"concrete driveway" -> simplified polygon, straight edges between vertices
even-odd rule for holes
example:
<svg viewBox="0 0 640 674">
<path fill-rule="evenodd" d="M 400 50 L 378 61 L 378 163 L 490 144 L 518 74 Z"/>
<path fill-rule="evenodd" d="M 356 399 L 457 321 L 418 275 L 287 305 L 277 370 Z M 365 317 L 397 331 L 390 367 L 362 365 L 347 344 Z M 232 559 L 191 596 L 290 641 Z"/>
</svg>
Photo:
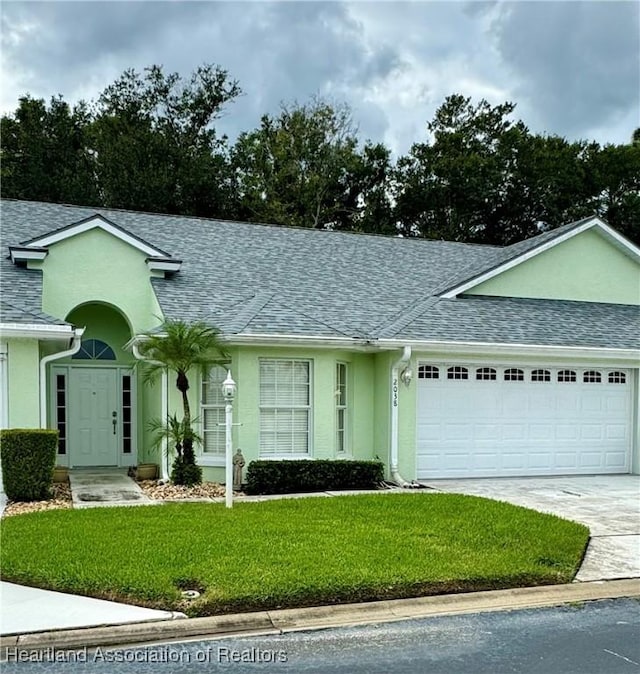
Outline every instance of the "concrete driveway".
<svg viewBox="0 0 640 674">
<path fill-rule="evenodd" d="M 640 577 L 640 475 L 616 475 L 608 476 L 474 479 L 421 481 L 427 486 L 437 491 L 469 494 L 504 501 L 555 515 L 584 524 L 590 528 L 591 537 L 584 561 L 576 577 L 576 581 L 586 581 Z"/>
</svg>

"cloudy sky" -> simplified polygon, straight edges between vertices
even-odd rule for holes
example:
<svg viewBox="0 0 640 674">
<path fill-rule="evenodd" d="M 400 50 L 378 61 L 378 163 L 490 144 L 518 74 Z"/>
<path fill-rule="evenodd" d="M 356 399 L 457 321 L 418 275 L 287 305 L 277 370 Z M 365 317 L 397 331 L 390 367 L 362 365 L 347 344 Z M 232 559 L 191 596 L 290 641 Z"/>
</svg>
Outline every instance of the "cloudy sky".
<svg viewBox="0 0 640 674">
<path fill-rule="evenodd" d="M 516 113 L 533 131 L 625 144 L 640 121 L 640 5 L 637 1 L 495 2 L 269 2 L 152 2 L 18 2 L 3 0 L 1 7 L 1 81 L 0 108 L 3 113 L 14 111 L 20 94 L 47 98 L 60 92 L 68 102 L 93 98 L 125 69 L 158 64 L 188 76 L 202 62 L 218 63 L 239 81 L 245 95 L 229 106 L 218 128 L 232 136 L 256 126 L 263 112 L 276 112 L 281 101 L 304 101 L 314 93 L 350 103 L 362 137 L 386 142 L 397 154 L 406 151 L 412 142 L 426 139 L 426 123 L 447 94 L 459 93 L 496 104 L 509 100 L 517 103 Z"/>
</svg>

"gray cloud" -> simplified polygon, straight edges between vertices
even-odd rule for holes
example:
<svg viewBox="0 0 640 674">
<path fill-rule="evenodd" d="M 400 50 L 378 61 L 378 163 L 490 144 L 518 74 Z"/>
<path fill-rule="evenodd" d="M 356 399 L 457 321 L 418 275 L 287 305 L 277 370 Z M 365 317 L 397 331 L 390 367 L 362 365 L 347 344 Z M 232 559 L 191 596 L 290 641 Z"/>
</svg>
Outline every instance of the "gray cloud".
<svg viewBox="0 0 640 674">
<path fill-rule="evenodd" d="M 634 2 L 564 2 L 542 3 L 522 2 L 504 7 L 496 26 L 497 45 L 506 63 L 512 68 L 517 81 L 514 87 L 515 99 L 525 104 L 544 131 L 575 137 L 586 136 L 595 128 L 614 124 L 630 110 L 639 110 L 640 82 L 640 5 Z"/>
<path fill-rule="evenodd" d="M 521 3 L 471 2 L 450 3 L 352 2 L 85 2 L 4 3 L 1 20 L 3 90 L 0 105 L 4 112 L 15 109 L 18 96 L 26 92 L 45 98 L 60 92 L 68 101 L 95 97 L 127 67 L 141 69 L 155 62 L 186 75 L 203 62 L 218 63 L 240 82 L 244 95 L 228 107 L 218 126 L 232 137 L 257 125 L 263 112 L 277 112 L 280 101 L 304 100 L 317 93 L 350 103 L 363 138 L 385 141 L 397 152 L 405 152 L 413 141 L 424 139 L 426 124 L 446 95 L 456 92 L 497 103 L 509 99 L 518 103 L 517 113 L 535 130 L 579 137 L 591 133 L 599 141 L 625 142 L 638 109 L 638 37 L 637 32 L 638 6 L 632 3 Z"/>
</svg>

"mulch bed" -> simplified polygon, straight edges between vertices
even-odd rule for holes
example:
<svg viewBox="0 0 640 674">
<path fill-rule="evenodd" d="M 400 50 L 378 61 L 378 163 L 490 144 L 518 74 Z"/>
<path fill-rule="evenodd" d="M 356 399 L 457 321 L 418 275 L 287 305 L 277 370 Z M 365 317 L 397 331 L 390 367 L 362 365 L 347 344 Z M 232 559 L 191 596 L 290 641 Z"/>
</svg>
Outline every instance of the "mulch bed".
<svg viewBox="0 0 640 674">
<path fill-rule="evenodd" d="M 137 483 L 141 488 L 145 495 L 154 500 L 162 501 L 189 500 L 203 500 L 215 498 L 225 497 L 225 488 L 221 484 L 210 482 L 205 482 L 200 485 L 189 487 L 174 485 L 170 483 L 162 484 L 155 480 L 146 480 Z M 72 508 L 71 490 L 68 483 L 53 483 L 53 497 L 48 500 L 28 502 L 8 502 L 3 513 L 3 517 L 11 516 L 47 510 Z M 233 495 L 242 495 L 238 491 Z"/>
<path fill-rule="evenodd" d="M 57 509 L 68 509 L 72 507 L 71 489 L 68 483 L 54 483 L 52 488 L 53 494 L 51 499 L 39 501 L 23 502 L 18 502 L 8 501 L 2 516 L 4 517 L 34 512 Z"/>
</svg>

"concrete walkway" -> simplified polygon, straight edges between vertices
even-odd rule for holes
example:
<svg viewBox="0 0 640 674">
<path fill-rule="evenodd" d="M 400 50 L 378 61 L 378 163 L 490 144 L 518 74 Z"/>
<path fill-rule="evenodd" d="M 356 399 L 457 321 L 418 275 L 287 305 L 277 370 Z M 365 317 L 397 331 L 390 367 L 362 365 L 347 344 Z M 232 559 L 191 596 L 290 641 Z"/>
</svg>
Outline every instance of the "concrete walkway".
<svg viewBox="0 0 640 674">
<path fill-rule="evenodd" d="M 134 623 L 145 621 L 164 621 L 186 616 L 175 612 L 149 609 L 81 596 L 67 594 L 23 586 L 0 581 L 0 634 L 4 635 L 47 631 L 54 630 Z"/>
<path fill-rule="evenodd" d="M 127 475 L 126 469 L 75 469 L 69 472 L 69 478 L 74 508 L 84 508 L 114 506 L 148 505 L 155 503 L 145 495 L 137 483 Z"/>
<path fill-rule="evenodd" d="M 422 482 L 434 490 L 475 495 L 503 501 L 549 513 L 584 524 L 590 528 L 591 537 L 584 561 L 576 577 L 576 581 L 593 581 L 640 577 L 640 475 L 612 475 L 608 476 L 583 476 L 569 477 L 438 480 Z"/>
</svg>

